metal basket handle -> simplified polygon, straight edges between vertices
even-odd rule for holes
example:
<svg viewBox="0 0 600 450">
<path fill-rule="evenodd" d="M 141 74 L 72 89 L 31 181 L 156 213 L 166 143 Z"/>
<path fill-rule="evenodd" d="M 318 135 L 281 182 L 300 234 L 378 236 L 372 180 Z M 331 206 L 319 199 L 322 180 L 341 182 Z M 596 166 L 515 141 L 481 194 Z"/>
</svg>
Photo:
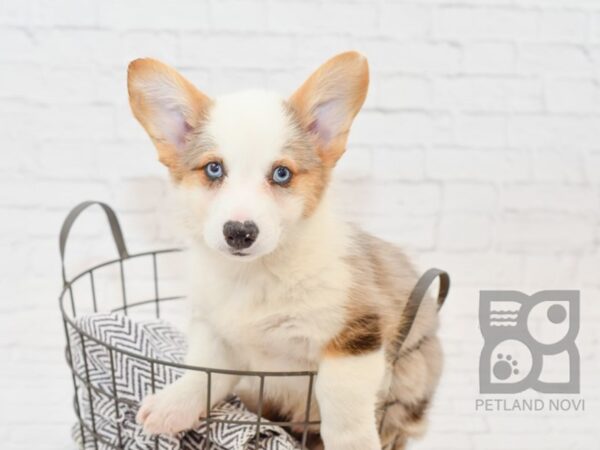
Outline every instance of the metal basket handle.
<svg viewBox="0 0 600 450">
<path fill-rule="evenodd" d="M 65 250 L 68 237 L 71 229 L 74 223 L 81 213 L 90 206 L 97 205 L 101 207 L 107 217 L 115 245 L 121 259 L 127 258 L 129 255 L 118 219 L 113 209 L 105 203 L 97 201 L 87 201 L 79 204 L 70 211 L 62 225 L 59 237 L 59 244 L 63 282 L 66 286 L 65 257 Z"/>
</svg>

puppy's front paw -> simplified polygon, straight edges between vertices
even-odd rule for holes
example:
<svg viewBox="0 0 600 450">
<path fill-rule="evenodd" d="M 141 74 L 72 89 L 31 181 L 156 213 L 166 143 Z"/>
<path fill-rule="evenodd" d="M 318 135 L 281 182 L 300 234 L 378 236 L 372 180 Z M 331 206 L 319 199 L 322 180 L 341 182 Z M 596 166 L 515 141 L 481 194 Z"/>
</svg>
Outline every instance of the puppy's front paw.
<svg viewBox="0 0 600 450">
<path fill-rule="evenodd" d="M 200 418 L 205 412 L 205 407 L 202 396 L 198 395 L 199 388 L 191 389 L 176 382 L 155 394 L 147 396 L 143 401 L 136 417 L 136 421 L 143 426 L 144 431 L 149 434 L 175 434 L 181 431 L 189 430 L 198 424 Z"/>
</svg>

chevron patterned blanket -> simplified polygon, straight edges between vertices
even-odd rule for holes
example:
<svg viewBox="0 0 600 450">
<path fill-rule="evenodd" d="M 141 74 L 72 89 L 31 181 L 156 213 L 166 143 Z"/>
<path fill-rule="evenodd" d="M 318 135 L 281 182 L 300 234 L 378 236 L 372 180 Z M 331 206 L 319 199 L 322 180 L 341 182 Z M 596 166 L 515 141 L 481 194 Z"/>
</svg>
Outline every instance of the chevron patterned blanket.
<svg viewBox="0 0 600 450">
<path fill-rule="evenodd" d="M 91 431 L 96 430 L 99 450 L 119 448 L 130 450 L 194 450 L 206 448 L 210 450 L 296 450 L 301 446 L 279 426 L 270 425 L 265 419 L 261 424 L 260 435 L 256 446 L 256 426 L 226 423 L 202 423 L 198 428 L 175 436 L 147 436 L 135 421 L 135 416 L 141 400 L 151 391 L 152 380 L 150 364 L 133 356 L 139 355 L 176 363 L 183 361 L 186 345 L 184 335 L 164 321 L 135 321 L 126 316 L 118 314 L 95 314 L 78 317 L 77 324 L 81 330 L 99 341 L 129 353 L 111 352 L 104 346 L 89 338 L 82 341 L 82 336 L 76 330 L 71 330 L 70 335 L 73 368 L 77 377 L 85 381 L 89 375 L 90 388 L 80 387 L 77 393 L 83 427 L 78 421 L 73 428 L 73 437 L 81 450 L 96 449 Z M 232 396 L 212 409 L 211 416 L 220 419 L 243 421 L 256 421 L 256 415 L 246 409 L 237 396 Z M 157 364 L 154 368 L 154 382 L 157 390 L 174 381 L 183 373 L 181 369 Z M 208 435 L 210 444 L 205 446 Z M 118 400 L 114 399 L 115 388 Z"/>
</svg>

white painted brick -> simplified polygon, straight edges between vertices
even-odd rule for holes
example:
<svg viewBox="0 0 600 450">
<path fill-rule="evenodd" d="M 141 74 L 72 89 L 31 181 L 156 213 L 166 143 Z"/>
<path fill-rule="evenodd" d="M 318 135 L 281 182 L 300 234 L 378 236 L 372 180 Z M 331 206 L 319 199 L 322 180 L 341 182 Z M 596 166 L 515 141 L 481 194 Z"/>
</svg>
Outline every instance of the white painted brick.
<svg viewBox="0 0 600 450">
<path fill-rule="evenodd" d="M 90 141 L 58 140 L 48 140 L 41 143 L 37 160 L 37 164 L 31 169 L 34 174 L 39 177 L 62 177 L 72 179 L 89 179 L 100 178 L 101 174 L 98 173 L 98 153 L 94 144 Z"/>
<path fill-rule="evenodd" d="M 339 194 L 345 206 L 344 210 L 350 214 L 365 215 L 384 215 L 392 213 L 400 216 L 407 215 L 420 215 L 436 213 L 440 207 L 440 191 L 437 185 L 430 183 L 401 183 L 398 189 L 391 190 L 389 183 L 367 181 L 363 182 L 353 182 L 345 183 L 339 187 Z"/>
<path fill-rule="evenodd" d="M 440 149 L 430 150 L 426 152 L 426 173 L 428 177 L 440 180 L 470 180 L 492 181 L 502 177 L 503 175 L 499 168 L 505 166 L 505 160 L 501 152 L 480 151 L 448 148 Z M 476 167 L 476 172 L 472 169 Z"/>
<path fill-rule="evenodd" d="M 600 167 L 600 151 L 590 151 L 590 153 L 585 157 L 584 162 L 584 170 L 588 179 L 595 183 L 600 184 L 600 170 L 597 168 Z"/>
<path fill-rule="evenodd" d="M 92 103 L 123 103 L 127 100 L 123 98 L 126 88 L 123 73 L 124 64 L 118 72 L 108 69 L 99 69 L 90 65 L 74 67 L 61 66 L 49 68 L 39 74 L 39 87 L 35 89 L 28 88 L 29 93 L 26 98 L 31 98 L 35 101 L 41 101 L 48 104 L 73 104 L 88 105 Z"/>
<path fill-rule="evenodd" d="M 105 173 L 104 178 L 111 181 L 129 177 L 161 176 L 166 180 L 168 176 L 166 167 L 159 163 L 156 149 L 141 127 L 137 124 L 139 128 L 139 140 L 135 141 L 113 142 L 102 142 L 95 145 L 92 149 L 98 156 L 96 160 L 98 171 L 100 173 Z"/>
<path fill-rule="evenodd" d="M 24 29 L 18 28 L 2 27 L 0 30 L 0 62 L 30 62 L 35 61 L 40 57 L 37 43 L 31 33 Z M 0 21 L 3 18 L 0 12 Z M 4 2 L 7 4 L 11 2 Z"/>
<path fill-rule="evenodd" d="M 323 3 L 313 2 L 294 2 L 271 2 L 269 6 L 269 28 L 276 31 L 293 31 L 305 34 L 323 34 L 323 30 L 330 34 L 345 33 L 350 33 L 354 35 L 376 35 L 379 13 L 377 6 L 374 2 L 350 2 L 328 1 Z"/>
<path fill-rule="evenodd" d="M 408 252 L 413 251 L 418 252 L 434 248 L 436 244 L 435 227 L 435 221 L 433 216 L 413 216 L 408 214 L 401 220 L 382 220 L 383 216 L 365 216 L 352 218 L 352 220 L 362 226 L 365 230 L 400 246 Z"/>
<path fill-rule="evenodd" d="M 502 84 L 502 80 L 495 79 L 490 77 L 461 77 L 441 78 L 437 78 L 435 86 L 435 106 L 446 109 L 473 111 L 498 110 L 503 109 L 505 99 Z"/>
<path fill-rule="evenodd" d="M 40 179 L 32 183 L 30 187 L 33 193 L 38 199 L 38 206 L 54 208 L 60 208 L 64 211 L 82 201 L 91 199 L 94 200 L 100 200 L 109 202 L 112 198 L 111 193 L 106 183 L 101 181 L 67 180 L 62 180 L 58 179 L 52 180 L 44 180 Z"/>
<path fill-rule="evenodd" d="M 473 42 L 468 42 L 464 47 L 464 65 L 465 71 L 472 73 L 483 73 L 487 74 L 504 73 L 513 73 L 516 68 L 516 57 L 515 46 L 513 43 L 497 42 L 482 42 L 477 41 Z"/>
<path fill-rule="evenodd" d="M 267 89 L 283 93 L 288 92 L 292 92 L 299 87 L 304 79 L 310 75 L 310 69 L 302 70 L 302 74 L 297 70 L 292 71 L 288 70 L 270 70 L 265 75 L 266 80 L 265 83 Z"/>
<path fill-rule="evenodd" d="M 204 85 L 200 88 L 204 91 L 209 89 L 208 94 L 212 96 L 216 96 L 245 89 L 266 89 L 266 79 L 264 71 L 257 69 L 252 69 L 248 70 L 229 68 L 223 68 L 212 72 L 210 78 L 210 83 L 205 89 Z M 290 95 L 293 91 L 283 93 Z M 301 84 L 299 80 L 298 86 Z"/>
<path fill-rule="evenodd" d="M 373 149 L 373 168 L 373 178 L 387 180 L 422 180 L 424 176 L 425 166 L 425 156 L 423 151 L 419 149 L 407 148 L 378 148 Z"/>
<path fill-rule="evenodd" d="M 444 211 L 451 212 L 486 213 L 491 214 L 496 210 L 498 203 L 498 190 L 494 185 L 477 183 L 460 182 L 458 183 L 447 183 L 443 189 L 443 205 Z"/>
<path fill-rule="evenodd" d="M 595 190 L 590 186 L 568 186 L 555 184 L 521 185 L 511 184 L 503 187 L 502 195 L 501 208 L 507 211 L 536 212 L 561 212 L 585 215 L 593 217 L 599 214 L 600 201 Z"/>
<path fill-rule="evenodd" d="M 342 180 L 357 180 L 369 178 L 373 172 L 373 158 L 371 149 L 367 147 L 361 147 L 352 145 L 347 148 L 345 155 L 337 162 L 334 174 Z"/>
<path fill-rule="evenodd" d="M 119 218 L 122 228 L 127 231 L 128 241 L 139 246 L 139 243 L 156 242 L 158 235 L 158 217 L 152 212 L 121 212 Z"/>
<path fill-rule="evenodd" d="M 439 225 L 439 249 L 447 251 L 479 251 L 488 249 L 492 241 L 493 222 L 491 218 L 480 214 L 446 213 L 442 218 Z"/>
<path fill-rule="evenodd" d="M 13 207 L 29 207 L 39 205 L 40 200 L 32 188 L 31 181 L 21 176 L 17 176 L 13 173 L 12 175 L 8 175 L 0 178 L 0 206 Z"/>
<path fill-rule="evenodd" d="M 325 1 L 319 18 L 314 18 L 320 23 L 321 27 L 328 29 L 328 32 L 351 33 L 359 36 L 365 34 L 374 34 L 377 27 L 378 19 L 378 14 L 377 3 L 373 2 L 363 2 L 355 3 L 344 1 Z"/>
<path fill-rule="evenodd" d="M 459 73 L 461 62 L 461 50 L 459 46 L 447 43 L 413 42 L 400 43 L 395 41 L 385 40 L 363 40 L 357 48 L 367 55 L 374 71 L 399 71 L 407 73 Z"/>
<path fill-rule="evenodd" d="M 0 3 L 0 23 L 3 25 L 15 26 L 16 25 L 25 25 L 29 23 L 33 6 L 32 2 L 13 2 L 8 1 Z"/>
<path fill-rule="evenodd" d="M 46 139 L 88 139 L 92 138 L 103 139 L 109 139 L 114 137 L 115 127 L 115 119 L 114 108 L 110 106 L 99 105 L 72 106 L 68 108 L 56 106 L 50 106 L 43 112 L 39 130 L 39 137 Z"/>
<path fill-rule="evenodd" d="M 546 433 L 538 431 L 525 434 L 501 433 L 495 433 L 487 435 L 473 435 L 473 441 L 476 448 L 483 448 L 491 450 L 503 450 L 508 448 L 518 450 L 525 450 L 535 448 L 542 448 L 545 450 L 559 450 L 567 448 L 583 449 L 592 448 L 597 442 L 590 436 L 580 434 L 572 435 L 564 435 L 553 433 Z"/>
<path fill-rule="evenodd" d="M 596 118 L 587 116 L 547 115 L 525 114 L 527 115 L 514 115 L 508 119 L 508 142 L 511 147 L 520 148 L 526 147 L 541 148 L 589 148 L 594 146 L 600 136 L 600 129 Z"/>
<path fill-rule="evenodd" d="M 590 35 L 591 41 L 596 43 L 600 41 L 600 12 L 595 12 L 590 15 Z"/>
<path fill-rule="evenodd" d="M 436 433 L 422 441 L 417 441 L 409 448 L 416 450 L 425 450 L 429 448 L 438 448 L 462 450 L 474 448 L 472 446 L 470 437 L 463 433 L 449 432 L 443 433 Z"/>
<path fill-rule="evenodd" d="M 367 145 L 416 145 L 447 144 L 453 142 L 454 138 L 448 116 L 444 114 L 429 114 L 418 112 L 385 113 L 373 111 L 363 111 L 355 121 L 351 137 L 354 142 Z"/>
<path fill-rule="evenodd" d="M 586 52 L 582 47 L 576 45 L 554 44 L 556 45 L 536 44 L 524 44 L 519 46 L 517 68 L 518 72 L 538 74 L 542 73 L 551 75 L 588 73 L 592 68 L 591 62 Z"/>
<path fill-rule="evenodd" d="M 118 65 L 120 72 L 124 70 L 130 62 L 137 58 L 150 57 L 158 59 L 170 65 L 176 66 L 179 61 L 179 38 L 177 33 L 169 31 L 162 32 L 148 31 L 131 31 L 125 32 L 120 35 L 119 50 L 119 59 L 115 61 Z"/>
<path fill-rule="evenodd" d="M 431 17 L 432 13 L 431 8 L 423 5 L 404 3 L 396 3 L 386 2 L 381 5 L 380 23 L 381 31 L 384 35 L 390 36 L 396 39 L 413 39 L 418 38 L 422 39 L 428 37 L 431 33 Z"/>
<path fill-rule="evenodd" d="M 281 32 L 304 32 L 308 34 L 315 29 L 317 21 L 321 14 L 321 6 L 320 2 L 294 0 L 296 1 L 274 2 L 269 2 L 268 7 L 268 21 L 270 30 Z"/>
<path fill-rule="evenodd" d="M 478 289 L 489 289 L 504 288 L 512 286 L 517 290 L 522 284 L 522 279 L 524 271 L 524 264 L 523 259 L 520 255 L 503 253 L 485 252 L 470 252 L 456 253 L 437 251 L 429 255 L 421 256 L 424 262 L 422 266 L 439 266 L 449 271 L 456 280 L 461 280 L 457 289 L 471 288 L 463 298 L 453 298 L 461 305 L 465 302 L 473 303 L 478 296 Z M 468 310 L 463 308 L 462 315 Z"/>
<path fill-rule="evenodd" d="M 300 69 L 294 70 L 295 78 L 294 87 L 307 77 L 319 66 L 333 55 L 347 51 L 354 47 L 350 37 L 339 34 L 334 35 L 317 36 L 301 36 L 297 45 L 297 64 Z"/>
<path fill-rule="evenodd" d="M 507 110 L 515 112 L 539 112 L 545 108 L 545 98 L 543 92 L 543 88 L 539 79 L 512 79 L 504 81 Z"/>
<path fill-rule="evenodd" d="M 584 165 L 584 157 L 580 152 L 567 149 L 551 151 L 551 150 L 542 149 L 534 152 L 533 169 L 534 176 L 536 181 L 581 183 L 586 180 L 586 167 L 590 168 L 593 173 L 593 166 Z"/>
<path fill-rule="evenodd" d="M 471 111 L 516 111 L 531 112 L 542 111 L 544 107 L 544 101 L 543 88 L 538 80 L 508 77 L 484 76 L 459 77 L 437 78 L 435 86 L 435 106 L 445 109 Z"/>
<path fill-rule="evenodd" d="M 24 100 L 33 100 L 39 98 L 43 95 L 41 73 L 34 64 L 23 64 L 19 63 L 17 64 L 10 64 L 5 67 L 0 75 L 0 98 L 4 98 Z"/>
<path fill-rule="evenodd" d="M 465 146 L 479 148 L 503 148 L 506 144 L 506 120 L 504 116 L 477 114 L 471 115 L 460 115 L 457 120 L 458 142 Z"/>
<path fill-rule="evenodd" d="M 200 61 L 203 65 L 242 68 L 267 68 L 280 67 L 294 62 L 295 50 L 295 40 L 289 36 L 280 36 L 248 35 L 241 39 L 235 36 L 218 34 L 208 34 L 186 33 L 181 36 L 181 47 L 182 59 L 186 61 Z"/>
<path fill-rule="evenodd" d="M 0 222 L 0 244 L 5 245 L 10 245 L 18 240 L 19 237 L 23 230 L 23 224 L 29 220 L 31 216 L 31 210 L 26 210 L 11 206 L 7 207 L 0 207 L 0 212 L 3 218 Z"/>
<path fill-rule="evenodd" d="M 525 256 L 525 282 L 534 289 L 568 289 L 576 286 L 575 281 L 577 279 L 578 265 L 581 260 L 579 256 L 562 255 L 558 256 L 542 255 Z M 570 282 L 566 280 L 574 280 Z"/>
<path fill-rule="evenodd" d="M 116 125 L 115 130 L 116 136 L 119 140 L 123 140 L 137 143 L 138 144 L 150 142 L 149 138 L 144 130 L 137 120 L 132 116 L 130 108 L 126 105 L 122 105 L 114 110 Z M 120 142 L 116 143 L 112 142 L 113 146 L 119 147 L 122 151 L 123 146 Z"/>
<path fill-rule="evenodd" d="M 578 113 L 585 112 L 596 112 L 600 111 L 600 87 L 595 79 L 553 79 L 546 84 L 546 95 L 549 111 Z"/>
<path fill-rule="evenodd" d="M 386 113 L 367 111 L 363 111 L 356 121 L 350 138 L 355 142 L 362 144 L 399 144 L 403 145 L 408 144 L 422 144 L 428 142 L 432 135 L 433 124 L 430 116 L 426 114 L 418 112 L 396 113 Z"/>
<path fill-rule="evenodd" d="M 563 213 L 541 212 L 533 212 L 531 213 L 507 213 L 501 217 L 498 226 L 498 240 L 502 248 L 508 251 L 520 253 L 544 254 L 556 252 L 578 253 L 594 245 L 594 223 L 588 219 L 567 215 Z"/>
<path fill-rule="evenodd" d="M 499 8 L 474 8 L 466 6 L 447 6 L 434 10 L 434 36 L 442 38 L 463 39 L 528 39 L 534 37 L 538 28 L 538 13 L 534 10 Z"/>
<path fill-rule="evenodd" d="M 140 29 L 161 30 L 165 29 L 182 30 L 193 30 L 206 29 L 208 24 L 209 8 L 208 2 L 195 1 L 169 2 L 167 6 L 163 0 L 152 0 L 124 2 L 117 0 L 106 0 L 98 10 L 99 18 L 99 25 L 107 27 L 114 27 L 118 29 Z"/>
<path fill-rule="evenodd" d="M 39 62 L 50 67 L 73 66 L 79 66 L 93 64 L 102 64 L 111 65 L 116 63 L 115 55 L 120 52 L 120 44 L 118 35 L 112 31 L 91 28 L 87 29 L 68 28 L 64 29 L 56 28 L 41 28 L 34 31 L 34 37 L 39 47 Z"/>
<path fill-rule="evenodd" d="M 28 23 L 46 27 L 54 26 L 77 27 L 94 27 L 98 25 L 98 13 L 101 8 L 101 4 L 92 0 L 84 0 L 74 2 L 70 0 L 34 0 Z"/>
<path fill-rule="evenodd" d="M 402 76 L 388 76 L 377 79 L 377 94 L 375 102 L 378 107 L 393 109 L 403 108 L 408 109 L 421 109 L 430 107 L 431 104 L 432 92 L 431 82 L 427 79 L 422 77 Z"/>
<path fill-rule="evenodd" d="M 579 260 L 581 266 L 580 275 L 580 279 L 582 283 L 586 286 L 591 286 L 600 287 L 600 277 L 598 277 L 597 269 L 600 267 L 600 252 L 595 251 L 581 257 Z"/>
<path fill-rule="evenodd" d="M 264 31 L 267 25 L 266 2 L 263 0 L 248 1 L 232 0 L 222 0 L 211 4 L 210 15 L 212 28 L 221 32 L 221 30 L 234 32 L 247 31 Z"/>
<path fill-rule="evenodd" d="M 475 416 L 468 414 L 461 415 L 445 414 L 431 414 L 430 419 L 431 427 L 430 431 L 434 434 L 443 433 L 450 433 L 454 432 L 458 429 L 464 430 L 468 430 L 469 434 L 476 432 L 485 432 L 487 427 L 484 418 L 480 416 Z"/>
<path fill-rule="evenodd" d="M 540 15 L 540 39 L 545 41 L 568 42 L 582 42 L 588 37 L 589 23 L 589 15 L 582 11 L 571 11 L 560 9 L 558 10 L 551 10 L 543 11 Z"/>
</svg>

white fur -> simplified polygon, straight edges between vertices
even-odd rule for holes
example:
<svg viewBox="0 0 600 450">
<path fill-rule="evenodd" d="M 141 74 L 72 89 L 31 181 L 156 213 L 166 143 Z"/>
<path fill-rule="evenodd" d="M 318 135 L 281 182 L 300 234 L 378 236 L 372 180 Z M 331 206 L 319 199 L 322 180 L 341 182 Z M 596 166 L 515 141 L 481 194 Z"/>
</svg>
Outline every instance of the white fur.
<svg viewBox="0 0 600 450">
<path fill-rule="evenodd" d="M 261 91 L 249 91 L 218 98 L 211 111 L 204 131 L 209 139 L 218 144 L 218 153 L 222 157 L 227 173 L 227 182 L 209 198 L 200 186 L 190 194 L 202 197 L 194 199 L 195 203 L 185 205 L 185 209 L 191 212 L 188 223 L 193 224 L 192 232 L 203 237 L 205 243 L 211 248 L 227 255 L 232 255 L 223 235 L 223 224 L 230 220 L 243 222 L 248 220 L 256 223 L 260 231 L 257 239 L 251 247 L 244 251 L 246 260 L 254 259 L 271 252 L 277 247 L 282 231 L 288 224 L 297 222 L 302 213 L 302 199 L 284 194 L 274 195 L 268 185 L 268 179 L 274 162 L 283 157 L 282 149 L 293 130 L 284 109 L 283 98 L 275 94 Z M 186 188 L 186 196 L 190 195 L 189 188 Z M 205 219 L 199 220 L 202 215 Z"/>
<path fill-rule="evenodd" d="M 326 358 L 321 362 L 316 387 L 316 393 L 319 400 L 320 411 L 322 419 L 321 434 L 327 450 L 377 450 L 381 449 L 375 418 L 375 404 L 385 372 L 385 355 L 381 350 L 370 354 L 355 356 L 340 356 L 333 358 Z"/>
<path fill-rule="evenodd" d="M 349 228 L 334 216 L 325 196 L 310 218 L 302 218 L 303 197 L 283 192 L 278 194 L 265 183 L 274 161 L 282 157 L 282 147 L 292 130 L 280 97 L 262 92 L 250 92 L 217 99 L 204 130 L 217 145 L 227 171 L 227 179 L 219 189 L 211 190 L 201 186 L 179 188 L 182 216 L 190 237 L 190 296 L 193 310 L 189 333 L 190 347 L 187 363 L 205 366 L 267 371 L 320 370 L 313 419 L 318 417 L 317 404 L 321 405 L 323 416 L 323 435 L 327 450 L 350 449 L 375 450 L 379 443 L 374 423 L 375 392 L 379 389 L 383 375 L 383 356 L 380 351 L 366 356 L 322 359 L 323 348 L 344 327 L 346 303 L 351 282 L 349 268 L 343 260 L 351 241 Z M 148 432 L 173 432 L 191 427 L 200 415 L 206 412 L 206 376 L 189 371 L 178 381 L 145 401 L 138 417 Z M 296 411 L 303 411 L 307 393 L 306 378 L 266 378 L 265 398 L 276 400 Z M 249 256 L 235 257 L 230 254 L 223 236 L 223 224 L 229 220 L 253 220 L 260 229 L 258 239 L 249 249 Z M 213 405 L 235 389 L 247 403 L 256 400 L 258 380 L 219 375 L 213 377 L 211 397 Z M 361 444 L 348 445 L 352 436 Z M 350 427 L 357 431 L 348 434 Z"/>
</svg>

